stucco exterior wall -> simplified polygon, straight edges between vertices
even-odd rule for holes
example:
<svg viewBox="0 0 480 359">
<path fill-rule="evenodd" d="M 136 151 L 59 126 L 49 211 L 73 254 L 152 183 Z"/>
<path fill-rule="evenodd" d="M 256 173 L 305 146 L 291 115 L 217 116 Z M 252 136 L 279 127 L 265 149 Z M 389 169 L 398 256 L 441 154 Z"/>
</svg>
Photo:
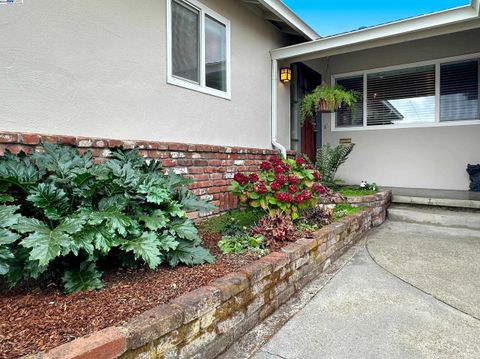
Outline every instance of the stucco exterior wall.
<svg viewBox="0 0 480 359">
<path fill-rule="evenodd" d="M 271 65 L 269 51 L 288 44 L 288 39 L 271 25 L 235 0 L 200 0 L 206 5 L 231 21 L 232 39 L 232 99 L 228 100 L 166 84 L 166 0 L 85 0 L 79 1 L 57 0 L 35 0 L 16 5 L 8 4 L 0 8 L 0 130 L 139 140 L 147 140 L 270 148 Z M 282 91 L 283 102 L 289 101 L 289 91 Z"/>
<path fill-rule="evenodd" d="M 339 170 L 338 177 L 349 183 L 359 183 L 364 180 L 382 185 L 418 188 L 456 189 L 463 190 L 468 189 L 469 179 L 465 170 L 468 163 L 480 163 L 480 125 L 395 129 L 376 129 L 349 131 L 331 131 L 331 116 L 323 114 L 322 118 L 323 132 L 323 143 L 338 144 L 340 138 L 351 138 L 356 146 L 349 159 Z M 475 53 L 480 53 L 480 29 L 394 45 L 329 57 L 326 78 L 330 79 L 330 75 L 370 69 Z M 321 73 L 325 73 L 327 68 L 327 59 L 307 61 L 307 64 Z"/>
</svg>

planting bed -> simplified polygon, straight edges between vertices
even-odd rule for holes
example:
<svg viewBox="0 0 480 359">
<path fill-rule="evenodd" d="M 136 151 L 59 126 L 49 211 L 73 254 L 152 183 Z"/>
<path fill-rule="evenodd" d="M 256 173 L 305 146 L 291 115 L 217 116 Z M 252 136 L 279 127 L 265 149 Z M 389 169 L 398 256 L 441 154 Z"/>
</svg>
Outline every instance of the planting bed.
<svg viewBox="0 0 480 359">
<path fill-rule="evenodd" d="M 105 277 L 106 288 L 98 292 L 80 293 L 64 296 L 54 289 L 16 291 L 0 297 L 0 358 L 9 358 L 37 352 L 35 358 L 95 359 L 112 358 L 215 358 L 236 340 L 272 313 L 306 284 L 324 270 L 350 246 L 365 234 L 370 228 L 383 222 L 391 196 L 391 191 L 382 191 L 367 200 L 363 198 L 361 204 L 348 199 L 352 203 L 366 208 L 357 214 L 346 217 L 313 233 L 310 238 L 302 238 L 261 259 L 251 255 L 220 256 L 215 265 L 205 265 L 192 268 L 161 269 L 157 271 L 115 272 Z M 209 235 L 205 239 L 209 248 L 214 249 L 218 237 Z M 77 337 L 94 332 L 90 336 Z"/>
</svg>

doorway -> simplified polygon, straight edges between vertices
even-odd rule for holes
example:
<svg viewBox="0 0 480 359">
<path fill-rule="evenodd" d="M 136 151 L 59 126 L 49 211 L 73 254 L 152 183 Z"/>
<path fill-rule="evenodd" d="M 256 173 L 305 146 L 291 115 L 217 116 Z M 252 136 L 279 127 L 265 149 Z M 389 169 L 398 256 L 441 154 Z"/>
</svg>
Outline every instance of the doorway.
<svg viewBox="0 0 480 359">
<path fill-rule="evenodd" d="M 309 122 L 305 122 L 302 127 L 300 115 L 300 104 L 305 94 L 312 91 L 321 84 L 322 78 L 320 74 L 303 63 L 295 63 L 291 65 L 292 69 L 293 77 L 291 92 L 291 148 L 300 153 L 307 155 L 313 163 L 315 160 L 317 147 L 321 146 L 322 137 L 321 132 L 322 128 L 321 123 L 321 114 L 317 114 L 316 122 L 316 126 Z"/>
</svg>

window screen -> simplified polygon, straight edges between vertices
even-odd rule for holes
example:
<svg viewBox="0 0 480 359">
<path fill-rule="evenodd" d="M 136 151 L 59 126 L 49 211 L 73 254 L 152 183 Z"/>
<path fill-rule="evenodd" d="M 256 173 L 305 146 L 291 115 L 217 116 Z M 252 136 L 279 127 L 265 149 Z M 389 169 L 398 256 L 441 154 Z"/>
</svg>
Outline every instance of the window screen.
<svg viewBox="0 0 480 359">
<path fill-rule="evenodd" d="M 421 67 L 368 74 L 367 79 L 367 126 L 395 124 L 409 124 L 435 122 L 435 65 L 430 65 Z"/>
<path fill-rule="evenodd" d="M 479 60 L 471 60 L 462 62 L 443 64 L 441 65 L 440 106 L 440 121 L 446 121 L 470 120 L 479 118 Z"/>
<path fill-rule="evenodd" d="M 343 106 L 336 112 L 336 127 L 340 127 L 361 126 L 363 125 L 363 76 L 356 76 L 347 78 L 337 79 L 336 83 L 341 86 L 347 90 L 354 90 L 362 94 L 359 99 L 352 108 L 350 108 Z"/>
<path fill-rule="evenodd" d="M 199 11 L 182 2 L 174 1 L 172 3 L 172 75 L 194 82 L 199 83 L 199 22 L 200 16 Z"/>
</svg>

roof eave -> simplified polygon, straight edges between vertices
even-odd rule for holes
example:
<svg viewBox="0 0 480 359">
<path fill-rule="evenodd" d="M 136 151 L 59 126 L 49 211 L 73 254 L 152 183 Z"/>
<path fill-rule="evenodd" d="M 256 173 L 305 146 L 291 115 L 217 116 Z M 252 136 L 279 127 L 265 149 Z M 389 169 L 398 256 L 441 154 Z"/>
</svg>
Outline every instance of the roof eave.
<svg viewBox="0 0 480 359">
<path fill-rule="evenodd" d="M 286 5 L 280 0 L 258 0 L 258 2 L 287 23 L 291 27 L 299 33 L 309 40 L 315 40 L 321 37 L 320 35 L 308 25 L 299 17 Z"/>
<path fill-rule="evenodd" d="M 325 51 L 330 49 L 363 43 L 421 31 L 473 20 L 479 18 L 479 12 L 480 0 L 472 0 L 472 4 L 451 9 L 407 19 L 363 29 L 348 33 L 319 39 L 305 43 L 295 45 L 277 49 L 271 51 L 272 58 L 279 60 Z"/>
</svg>

